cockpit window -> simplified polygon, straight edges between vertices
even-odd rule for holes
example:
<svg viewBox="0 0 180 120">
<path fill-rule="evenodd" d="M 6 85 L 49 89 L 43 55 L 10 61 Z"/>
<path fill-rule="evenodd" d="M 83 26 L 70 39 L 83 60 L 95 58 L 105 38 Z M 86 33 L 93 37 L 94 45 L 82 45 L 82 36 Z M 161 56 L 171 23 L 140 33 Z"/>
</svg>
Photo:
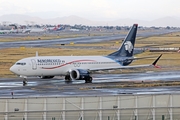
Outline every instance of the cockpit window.
<svg viewBox="0 0 180 120">
<path fill-rule="evenodd" d="M 26 65 L 26 63 L 16 63 L 16 65 Z"/>
</svg>

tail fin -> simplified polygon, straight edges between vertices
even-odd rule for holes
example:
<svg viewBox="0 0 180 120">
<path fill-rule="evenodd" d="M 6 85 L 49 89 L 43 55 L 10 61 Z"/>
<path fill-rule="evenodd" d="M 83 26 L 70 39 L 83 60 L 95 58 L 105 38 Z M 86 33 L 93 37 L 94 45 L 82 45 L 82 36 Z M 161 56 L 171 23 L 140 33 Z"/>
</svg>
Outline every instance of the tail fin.
<svg viewBox="0 0 180 120">
<path fill-rule="evenodd" d="M 118 51 L 115 52 L 108 55 L 109 56 L 113 56 L 117 57 L 115 56 L 120 57 L 129 57 L 133 56 L 134 45 L 135 43 L 136 36 L 138 24 L 134 24 L 127 35 Z"/>
</svg>

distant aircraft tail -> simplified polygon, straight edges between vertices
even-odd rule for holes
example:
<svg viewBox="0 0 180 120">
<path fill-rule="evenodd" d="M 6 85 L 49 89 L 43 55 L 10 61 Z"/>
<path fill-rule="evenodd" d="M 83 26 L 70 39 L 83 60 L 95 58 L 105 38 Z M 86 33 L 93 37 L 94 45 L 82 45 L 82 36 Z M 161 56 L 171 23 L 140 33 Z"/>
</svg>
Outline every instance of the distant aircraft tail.
<svg viewBox="0 0 180 120">
<path fill-rule="evenodd" d="M 136 36 L 138 25 L 139 24 L 134 24 L 127 35 L 118 51 L 115 52 L 108 55 L 108 56 L 121 57 L 132 57 L 133 55 L 134 47 Z"/>
<path fill-rule="evenodd" d="M 60 27 L 60 25 L 56 25 L 58 26 L 55 26 L 53 30 L 55 31 L 59 29 Z"/>
</svg>

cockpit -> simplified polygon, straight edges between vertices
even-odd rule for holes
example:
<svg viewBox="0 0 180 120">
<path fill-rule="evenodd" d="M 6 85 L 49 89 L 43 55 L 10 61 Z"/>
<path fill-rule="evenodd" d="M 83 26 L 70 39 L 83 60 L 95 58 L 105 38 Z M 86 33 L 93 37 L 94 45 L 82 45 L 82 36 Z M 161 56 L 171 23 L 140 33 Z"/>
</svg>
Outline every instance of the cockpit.
<svg viewBox="0 0 180 120">
<path fill-rule="evenodd" d="M 14 65 L 22 65 L 20 66 L 26 65 L 26 63 L 22 63 L 18 62 Z"/>
<path fill-rule="evenodd" d="M 11 65 L 10 71 L 18 75 L 22 75 L 24 73 L 22 72 L 27 72 L 27 68 L 28 62 L 24 61 L 17 61 L 12 67 Z"/>
</svg>

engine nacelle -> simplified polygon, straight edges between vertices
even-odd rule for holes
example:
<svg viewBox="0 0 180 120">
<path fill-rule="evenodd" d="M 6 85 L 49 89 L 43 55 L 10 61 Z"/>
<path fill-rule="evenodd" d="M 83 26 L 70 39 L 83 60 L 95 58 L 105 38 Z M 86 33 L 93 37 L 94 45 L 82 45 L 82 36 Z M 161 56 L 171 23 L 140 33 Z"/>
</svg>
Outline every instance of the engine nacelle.
<svg viewBox="0 0 180 120">
<path fill-rule="evenodd" d="M 55 76 L 39 76 L 39 78 L 44 79 L 50 79 L 54 77 Z"/>
<path fill-rule="evenodd" d="M 76 70 L 72 70 L 70 71 L 70 75 L 71 79 L 80 80 L 84 80 L 90 77 L 90 73 L 86 70 L 78 69 L 74 69 Z"/>
</svg>

